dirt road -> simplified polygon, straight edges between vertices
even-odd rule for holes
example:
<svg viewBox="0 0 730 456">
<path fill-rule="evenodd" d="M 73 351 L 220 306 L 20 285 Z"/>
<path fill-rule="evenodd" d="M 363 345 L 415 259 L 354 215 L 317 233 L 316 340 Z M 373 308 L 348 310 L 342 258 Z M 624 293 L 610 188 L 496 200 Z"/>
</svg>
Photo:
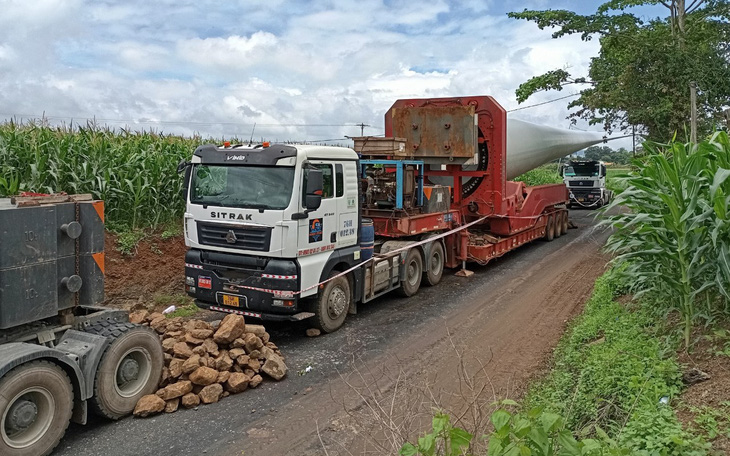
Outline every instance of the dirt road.
<svg viewBox="0 0 730 456">
<path fill-rule="evenodd" d="M 60 455 L 210 455 L 394 454 L 406 438 L 413 438 L 427 428 L 434 407 L 445 409 L 465 428 L 483 431 L 495 398 L 519 398 L 530 378 L 542 371 L 567 322 L 577 313 L 589 295 L 595 278 L 603 272 L 606 259 L 599 251 L 607 235 L 594 227 L 593 212 L 572 211 L 572 219 L 579 227 L 551 243 L 536 242 L 482 267 L 471 267 L 477 274 L 467 279 L 445 274 L 443 282 L 434 288 L 422 288 L 416 296 L 408 299 L 386 297 L 362 306 L 359 313 L 334 334 L 312 339 L 304 337 L 305 326 L 270 326 L 272 337 L 287 357 L 290 375 L 280 383 L 265 382 L 258 390 L 227 398 L 219 403 L 144 420 L 129 418 L 116 423 L 101 421 L 85 426 L 72 426 L 56 452 Z"/>
</svg>

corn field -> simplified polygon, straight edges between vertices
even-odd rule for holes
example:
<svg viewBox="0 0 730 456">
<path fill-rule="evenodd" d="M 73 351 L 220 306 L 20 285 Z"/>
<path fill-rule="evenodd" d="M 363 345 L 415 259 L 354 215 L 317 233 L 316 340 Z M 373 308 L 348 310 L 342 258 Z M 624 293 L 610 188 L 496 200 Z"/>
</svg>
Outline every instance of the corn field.
<svg viewBox="0 0 730 456">
<path fill-rule="evenodd" d="M 730 140 L 726 132 L 718 132 L 709 139 L 698 144 L 675 143 L 663 146 L 644 144 L 649 154 L 643 161 L 634 163 L 636 170 L 623 180 L 625 188 L 606 210 L 619 206 L 623 209 L 616 215 L 607 216 L 607 221 L 615 230 L 607 244 L 608 250 L 617 255 L 614 261 L 623 264 L 622 270 L 636 295 L 644 294 L 657 311 L 665 313 L 677 312 L 681 316 L 685 346 L 689 346 L 691 327 L 703 320 L 708 321 L 716 317 L 727 318 L 730 314 Z"/>
<path fill-rule="evenodd" d="M 22 125 L 11 122 L 0 126 L 0 196 L 9 196 L 24 191 L 43 193 L 91 193 L 94 197 L 105 201 L 107 223 L 111 227 L 117 229 L 132 229 L 157 226 L 180 218 L 184 210 L 184 201 L 182 195 L 182 179 L 175 170 L 182 159 L 189 159 L 196 146 L 204 142 L 200 137 L 186 138 L 146 132 L 117 131 L 88 125 L 84 127 L 52 127 L 31 123 Z"/>
</svg>

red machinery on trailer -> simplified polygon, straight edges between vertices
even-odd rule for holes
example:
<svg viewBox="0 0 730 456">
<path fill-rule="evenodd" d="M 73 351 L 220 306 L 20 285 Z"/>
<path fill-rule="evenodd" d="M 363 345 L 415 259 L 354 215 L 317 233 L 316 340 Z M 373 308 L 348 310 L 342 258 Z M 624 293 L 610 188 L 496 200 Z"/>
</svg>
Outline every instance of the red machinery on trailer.
<svg viewBox="0 0 730 456">
<path fill-rule="evenodd" d="M 373 219 L 376 236 L 387 238 L 400 238 L 440 231 L 448 231 L 465 224 L 476 222 L 468 228 L 444 237 L 447 267 L 457 267 L 471 261 L 482 264 L 530 241 L 539 238 L 551 239 L 567 232 L 568 218 L 566 207 L 568 193 L 564 184 L 554 184 L 529 187 L 522 182 L 509 181 L 506 177 L 507 145 L 507 113 L 491 96 L 471 96 L 467 97 L 422 99 L 402 99 L 395 102 L 385 115 L 386 138 L 355 138 L 355 149 L 364 157 L 396 152 L 390 158 L 419 158 L 431 164 L 431 169 L 424 169 L 426 180 L 448 180 L 453 188 L 450 209 L 442 213 L 423 213 L 417 209 L 395 211 L 364 208 L 363 215 Z M 375 145 L 394 140 L 404 147 L 390 149 Z M 456 161 L 472 161 L 472 166 L 463 166 Z"/>
</svg>

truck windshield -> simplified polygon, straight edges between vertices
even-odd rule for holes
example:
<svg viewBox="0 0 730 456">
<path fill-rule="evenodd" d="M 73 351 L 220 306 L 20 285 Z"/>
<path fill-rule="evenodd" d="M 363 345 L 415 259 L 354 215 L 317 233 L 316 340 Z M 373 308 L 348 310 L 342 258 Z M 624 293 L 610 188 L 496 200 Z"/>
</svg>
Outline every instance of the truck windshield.
<svg viewBox="0 0 730 456">
<path fill-rule="evenodd" d="M 592 177 L 599 176 L 599 164 L 592 163 L 584 164 L 574 164 L 571 166 L 566 166 L 564 169 L 564 176 L 569 177 Z"/>
<path fill-rule="evenodd" d="M 192 179 L 190 195 L 190 203 L 216 206 L 280 210 L 286 208 L 290 202 L 294 178 L 295 167 L 232 166 L 195 165 L 192 171 Z"/>
</svg>

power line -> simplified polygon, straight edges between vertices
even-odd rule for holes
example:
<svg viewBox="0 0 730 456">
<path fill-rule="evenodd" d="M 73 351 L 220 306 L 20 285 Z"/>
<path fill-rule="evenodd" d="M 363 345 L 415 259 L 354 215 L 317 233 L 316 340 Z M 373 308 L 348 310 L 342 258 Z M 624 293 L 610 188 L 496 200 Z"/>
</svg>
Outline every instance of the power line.
<svg viewBox="0 0 730 456">
<path fill-rule="evenodd" d="M 371 127 L 368 125 L 358 124 L 354 123 L 350 124 L 337 124 L 281 123 L 275 124 L 255 123 L 219 122 L 183 121 L 154 120 L 148 119 L 116 119 L 89 117 L 77 116 L 79 117 L 67 116 L 15 114 L 0 114 L 0 117 L 13 118 L 60 120 L 67 120 L 72 121 L 80 119 L 95 122 L 135 124 L 185 125 L 207 126 L 220 125 L 226 125 L 242 127 L 252 127 L 255 125 L 261 127 L 362 127 Z"/>
<path fill-rule="evenodd" d="M 507 113 L 521 110 L 539 106 L 543 105 L 562 100 L 568 98 L 580 95 L 580 93 L 575 93 L 568 95 L 536 104 L 521 107 L 506 111 L 509 112 Z"/>
</svg>

